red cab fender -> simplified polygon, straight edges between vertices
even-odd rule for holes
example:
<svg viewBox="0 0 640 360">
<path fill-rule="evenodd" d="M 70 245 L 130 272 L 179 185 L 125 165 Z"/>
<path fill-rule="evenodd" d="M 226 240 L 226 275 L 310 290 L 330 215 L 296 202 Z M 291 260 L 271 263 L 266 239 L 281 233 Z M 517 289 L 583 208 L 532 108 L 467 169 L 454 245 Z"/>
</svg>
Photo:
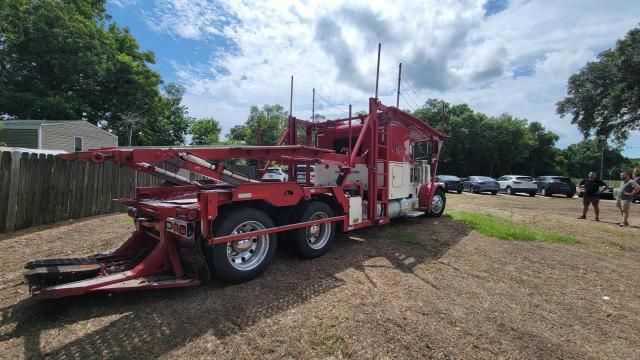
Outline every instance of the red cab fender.
<svg viewBox="0 0 640 360">
<path fill-rule="evenodd" d="M 437 189 L 442 189 L 444 192 L 444 183 L 436 182 L 427 183 L 422 185 L 419 190 L 418 199 L 419 209 L 430 210 L 431 208 L 431 201 Z"/>
</svg>

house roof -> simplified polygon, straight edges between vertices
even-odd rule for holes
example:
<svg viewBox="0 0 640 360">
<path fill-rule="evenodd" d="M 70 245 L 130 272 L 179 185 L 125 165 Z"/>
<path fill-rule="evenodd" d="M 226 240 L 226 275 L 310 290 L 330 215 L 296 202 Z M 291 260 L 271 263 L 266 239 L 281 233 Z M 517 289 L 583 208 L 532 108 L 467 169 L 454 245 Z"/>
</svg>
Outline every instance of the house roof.
<svg viewBox="0 0 640 360">
<path fill-rule="evenodd" d="M 17 119 L 15 120 L 8 120 L 0 121 L 3 125 L 5 129 L 38 129 L 43 126 L 48 125 L 62 124 L 75 123 L 85 123 L 95 127 L 112 136 L 117 138 L 117 136 L 106 130 L 88 122 L 84 120 L 23 120 Z"/>
<path fill-rule="evenodd" d="M 18 120 L 6 120 L 2 121 L 3 124 L 8 125 L 29 125 L 33 126 L 35 125 L 37 126 L 45 124 L 70 123 L 68 122 L 81 122 L 85 120 L 22 120 L 16 119 Z"/>
</svg>

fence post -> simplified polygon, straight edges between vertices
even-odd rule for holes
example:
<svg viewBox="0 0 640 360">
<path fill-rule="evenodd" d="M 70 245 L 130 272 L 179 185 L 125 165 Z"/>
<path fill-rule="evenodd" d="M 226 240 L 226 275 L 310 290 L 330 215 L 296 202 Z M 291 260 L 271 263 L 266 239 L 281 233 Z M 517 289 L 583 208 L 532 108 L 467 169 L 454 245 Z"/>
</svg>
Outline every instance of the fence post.
<svg viewBox="0 0 640 360">
<path fill-rule="evenodd" d="M 7 209 L 6 227 L 5 227 L 7 231 L 12 231 L 15 229 L 16 221 L 17 197 L 18 195 L 18 188 L 20 177 L 20 162 L 22 154 L 18 151 L 14 151 L 10 153 L 12 158 L 11 167 L 10 186 Z"/>
</svg>

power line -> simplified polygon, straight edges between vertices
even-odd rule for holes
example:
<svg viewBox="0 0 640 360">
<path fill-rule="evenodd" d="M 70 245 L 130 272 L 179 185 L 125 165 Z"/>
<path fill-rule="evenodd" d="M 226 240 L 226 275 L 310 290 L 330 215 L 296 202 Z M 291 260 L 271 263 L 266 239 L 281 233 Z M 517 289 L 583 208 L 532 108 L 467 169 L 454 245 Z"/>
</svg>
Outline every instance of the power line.
<svg viewBox="0 0 640 360">
<path fill-rule="evenodd" d="M 427 102 L 423 100 L 412 87 L 409 82 L 410 81 L 405 81 L 406 85 L 409 89 L 418 99 L 418 100 L 422 101 L 422 104 L 424 104 Z"/>
<path fill-rule="evenodd" d="M 348 111 L 344 109 L 341 109 L 327 100 L 327 99 L 322 96 L 317 92 L 316 91 L 316 95 L 322 100 L 329 106 L 332 107 L 337 110 L 341 113 L 344 113 Z"/>
<path fill-rule="evenodd" d="M 402 92 L 401 94 L 400 92 L 400 97 L 402 98 L 404 103 L 406 103 L 406 104 L 409 109 L 409 110 L 414 111 L 410 108 L 412 107 L 408 100 L 407 99 Z"/>
<path fill-rule="evenodd" d="M 412 95 L 407 90 L 405 85 L 401 83 L 401 87 L 406 90 L 405 93 L 406 96 L 411 99 L 411 100 L 418 109 L 420 106 L 414 99 Z M 401 94 L 402 96 L 402 93 Z"/>
</svg>

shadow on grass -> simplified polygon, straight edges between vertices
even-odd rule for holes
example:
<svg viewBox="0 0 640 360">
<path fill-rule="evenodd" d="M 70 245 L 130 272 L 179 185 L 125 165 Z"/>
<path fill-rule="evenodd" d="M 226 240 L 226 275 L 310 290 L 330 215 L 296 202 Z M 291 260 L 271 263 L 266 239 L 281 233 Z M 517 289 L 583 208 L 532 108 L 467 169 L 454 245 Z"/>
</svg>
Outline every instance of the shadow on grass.
<svg viewBox="0 0 640 360">
<path fill-rule="evenodd" d="M 304 303 L 345 283 L 336 275 L 347 269 L 365 270 L 367 260 L 382 256 L 405 275 L 419 277 L 414 270 L 417 265 L 438 259 L 470 232 L 468 227 L 445 218 L 438 219 L 419 218 L 398 220 L 381 228 L 370 228 L 348 234 L 339 234 L 333 249 L 325 256 L 312 260 L 303 260 L 281 251 L 268 270 L 258 279 L 239 285 L 228 285 L 216 282 L 197 288 L 131 292 L 115 294 L 98 294 L 62 299 L 28 299 L 0 310 L 0 342 L 22 338 L 24 358 L 116 358 L 157 357 L 174 350 L 203 335 L 210 334 L 221 339 Z M 103 320 L 106 324 L 46 353 L 42 352 L 42 340 L 48 330 L 55 330 L 64 337 L 65 327 L 82 326 L 81 322 L 112 316 L 116 320 Z M 410 244 L 392 238 L 399 228 L 416 236 Z M 348 236 L 355 236 L 365 241 L 352 241 Z"/>
</svg>

